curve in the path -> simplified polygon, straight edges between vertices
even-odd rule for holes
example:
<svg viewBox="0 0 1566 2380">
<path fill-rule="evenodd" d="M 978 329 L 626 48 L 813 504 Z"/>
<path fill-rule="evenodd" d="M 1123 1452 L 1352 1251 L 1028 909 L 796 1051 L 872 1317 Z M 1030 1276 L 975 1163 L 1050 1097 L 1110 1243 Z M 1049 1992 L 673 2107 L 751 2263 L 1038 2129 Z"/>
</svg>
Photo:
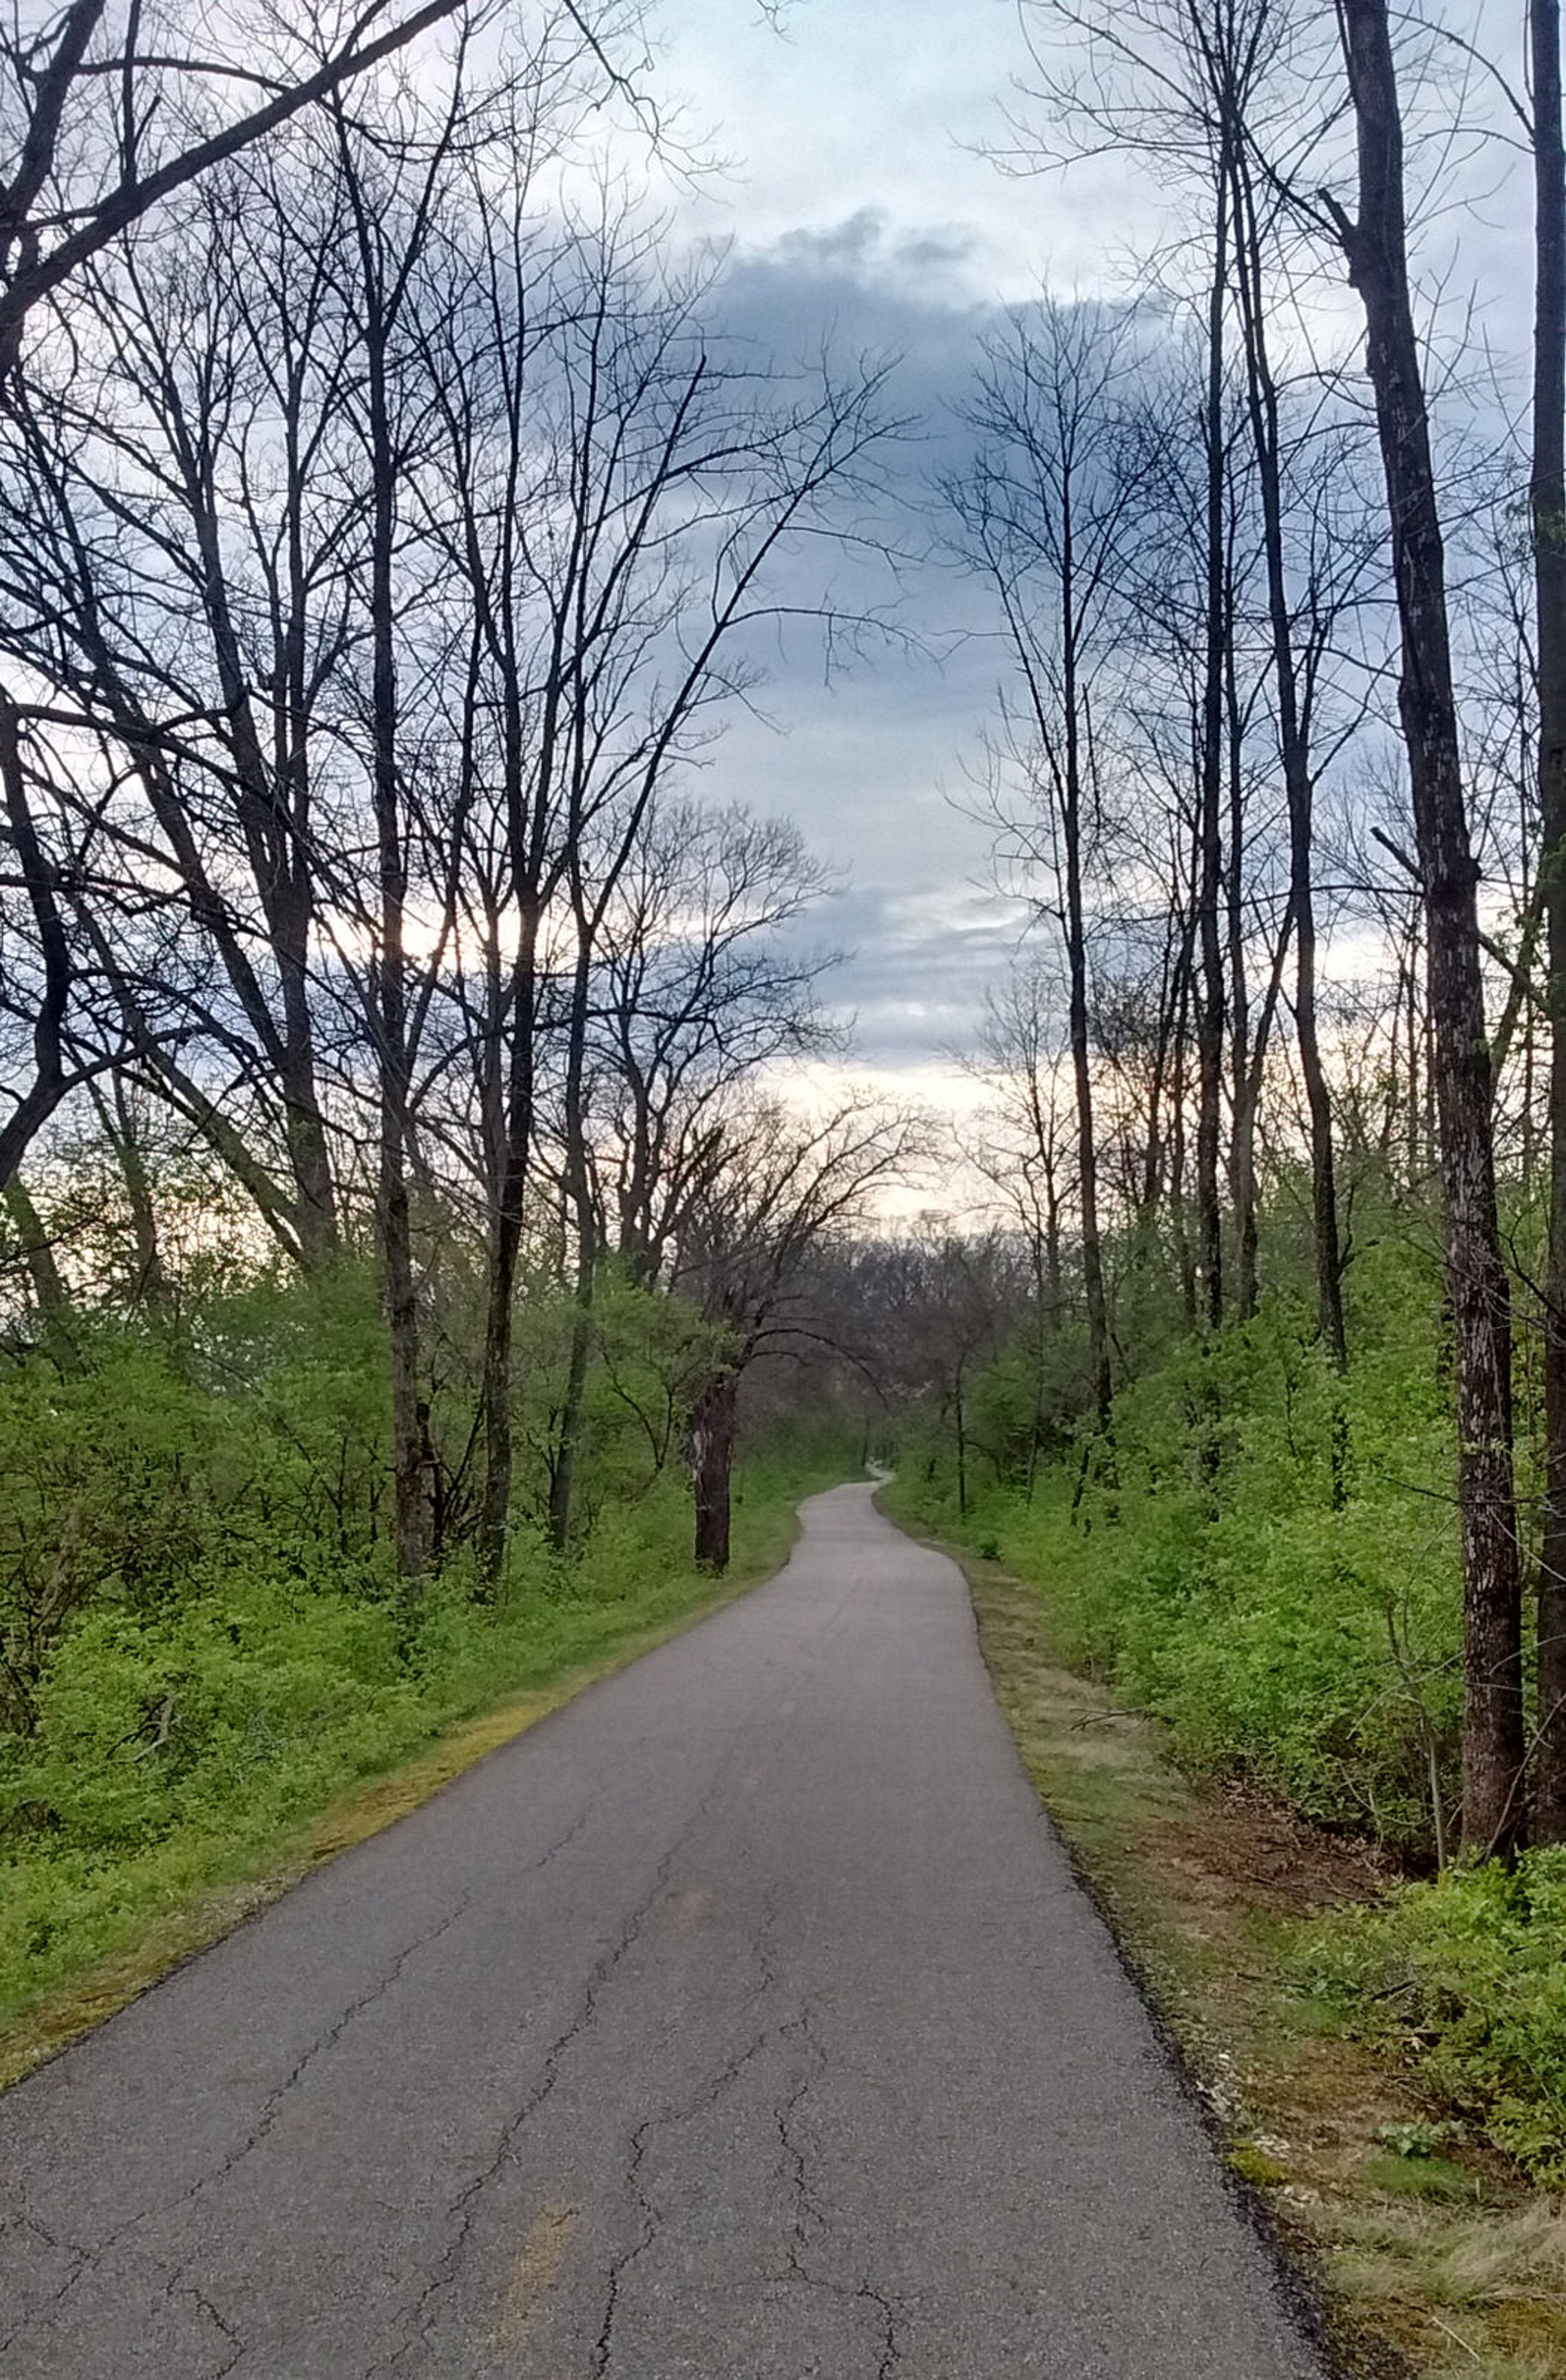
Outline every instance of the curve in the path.
<svg viewBox="0 0 1566 2380">
<path fill-rule="evenodd" d="M 958 1572 L 899 1535 L 855 1486 L 811 1500 L 797 1552 L 780 1578 L 592 1691 L 376 1840 L 346 1856 L 0 2100 L 0 2374 L 18 2380 L 1320 2380 L 1099 1920 L 1070 1877 L 992 1700 Z"/>
</svg>

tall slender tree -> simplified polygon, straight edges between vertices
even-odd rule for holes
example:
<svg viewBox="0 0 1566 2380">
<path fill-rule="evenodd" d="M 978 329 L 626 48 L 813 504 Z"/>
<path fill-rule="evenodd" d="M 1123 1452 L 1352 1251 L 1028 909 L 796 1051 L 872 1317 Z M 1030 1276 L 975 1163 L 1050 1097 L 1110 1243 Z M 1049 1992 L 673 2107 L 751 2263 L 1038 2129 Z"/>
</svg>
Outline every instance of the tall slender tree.
<svg viewBox="0 0 1566 2380">
<path fill-rule="evenodd" d="M 1548 1254 L 1543 1302 L 1546 1473 L 1537 1605 L 1537 1763 L 1535 1800 L 1535 1828 L 1543 1841 L 1566 1841 L 1566 146 L 1563 142 L 1560 8 L 1558 0 L 1528 0 L 1535 192 L 1536 296 L 1530 492 L 1534 553 L 1538 715 L 1536 771 L 1540 833 L 1539 881 L 1545 906 L 1550 1019 Z"/>
<path fill-rule="evenodd" d="M 1499 1234 L 1492 1123 L 1493 1065 L 1486 1033 L 1475 862 L 1464 791 L 1454 693 L 1443 539 L 1408 260 L 1402 123 L 1391 20 L 1386 0 L 1339 0 L 1339 23 L 1358 157 L 1358 207 L 1353 215 L 1329 193 L 1325 199 L 1363 307 L 1390 524 L 1402 650 L 1399 710 L 1407 760 L 1427 946 L 1428 990 L 1447 1233 L 1447 1274 L 1456 1359 L 1459 1449 L 1458 1475 L 1465 1605 L 1464 1840 L 1479 1853 L 1504 1849 L 1523 1829 L 1524 1751 L 1519 1552 L 1513 1465 L 1510 1290 Z"/>
</svg>

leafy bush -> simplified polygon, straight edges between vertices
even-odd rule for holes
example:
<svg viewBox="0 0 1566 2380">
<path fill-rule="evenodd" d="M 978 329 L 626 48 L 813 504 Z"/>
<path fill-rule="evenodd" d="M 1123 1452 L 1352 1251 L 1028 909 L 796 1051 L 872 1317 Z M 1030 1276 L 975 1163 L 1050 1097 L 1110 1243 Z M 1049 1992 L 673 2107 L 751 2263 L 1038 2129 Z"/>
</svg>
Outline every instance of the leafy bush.
<svg viewBox="0 0 1566 2380">
<path fill-rule="evenodd" d="M 568 1555 L 551 1550 L 538 1515 L 548 1505 L 545 1459 L 520 1459 L 506 1570 L 497 1590 L 481 1584 L 463 1525 L 463 1450 L 471 1443 L 471 1405 L 448 1387 L 448 1533 L 439 1566 L 416 1601 L 398 1591 L 387 1548 L 388 1424 L 384 1359 L 372 1277 L 347 1265 L 317 1282 L 231 1278 L 188 1313 L 178 1339 L 97 1315 L 65 1372 L 39 1354 L 0 1368 L 0 2016 L 26 2002 L 216 1878 L 246 1873 L 333 1799 L 505 1694 L 535 1687 L 695 1607 L 713 1592 L 690 1561 L 691 1504 L 680 1461 L 681 1377 L 711 1339 L 698 1319 L 623 1283 L 606 1283 L 588 1400 L 577 1528 Z M 735 1560 L 754 1565 L 800 1494 L 845 1472 L 840 1446 L 822 1440 L 741 1468 L 735 1482 Z M 518 1442 L 543 1432 L 569 1330 L 570 1302 L 558 1294 L 528 1309 Z"/>
<path fill-rule="evenodd" d="M 1475 2120 L 1544 2187 L 1566 2189 L 1566 1848 L 1524 1852 L 1510 1871 L 1498 1864 L 1450 1869 L 1436 1881 L 1403 1885 L 1374 1911 L 1345 1912 L 1310 1929 L 1301 1963 L 1311 1988 L 1336 2002 L 1355 2027 L 1412 2049 L 1432 2088 Z"/>
<path fill-rule="evenodd" d="M 1173 1335 L 1156 1362 L 1116 1394 L 1108 1446 L 1080 1427 L 1067 1451 L 1038 1463 L 1030 1492 L 1013 1454 L 995 1460 L 959 1519 L 949 1448 L 916 1439 L 892 1494 L 896 1510 L 998 1556 L 1038 1586 L 1059 1656 L 1168 1722 L 1177 1755 L 1198 1772 L 1251 1774 L 1320 1821 L 1360 1828 L 1414 1853 L 1429 1850 L 1436 1792 L 1444 1815 L 1456 1801 L 1462 1610 L 1451 1483 L 1455 1451 L 1435 1354 L 1428 1262 L 1392 1236 L 1367 1245 L 1356 1269 L 1354 1364 L 1346 1383 L 1334 1378 L 1316 1345 L 1309 1306 L 1279 1297 L 1254 1321 L 1221 1331 L 1208 1347 Z M 1014 1407 L 1014 1349 L 1003 1372 L 1002 1405 Z"/>
</svg>

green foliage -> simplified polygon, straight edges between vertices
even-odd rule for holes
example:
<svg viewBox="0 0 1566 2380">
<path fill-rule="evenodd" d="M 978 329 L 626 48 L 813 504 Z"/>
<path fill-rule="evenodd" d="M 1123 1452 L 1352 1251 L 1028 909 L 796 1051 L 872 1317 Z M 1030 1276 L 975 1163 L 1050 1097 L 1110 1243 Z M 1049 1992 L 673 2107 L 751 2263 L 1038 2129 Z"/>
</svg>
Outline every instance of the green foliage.
<svg viewBox="0 0 1566 2380">
<path fill-rule="evenodd" d="M 1169 1723 L 1179 1757 L 1201 1773 L 1248 1772 L 1319 1820 L 1359 1828 L 1410 1849 L 1429 1841 L 1433 1773 L 1446 1805 L 1455 1800 L 1461 1617 L 1451 1505 L 1452 1439 L 1432 1360 L 1428 1279 L 1423 1261 L 1398 1245 L 1368 1250 L 1358 1279 L 1356 1361 L 1346 1383 L 1333 1377 L 1314 1342 L 1308 1315 L 1282 1300 L 1204 1347 L 1182 1337 L 1115 1398 L 1110 1444 L 1080 1430 L 1066 1452 L 1038 1465 L 1031 1495 L 1002 1464 L 972 1500 L 965 1537 L 1039 1585 L 1060 1656 Z M 948 1450 L 916 1451 L 897 1491 L 912 1516 L 946 1531 L 957 1526 Z"/>
<path fill-rule="evenodd" d="M 571 1300 L 539 1293 L 522 1309 L 520 1436 L 534 1456 L 518 1463 L 515 1524 L 499 1592 L 482 1588 L 463 1527 L 460 1464 L 472 1417 L 458 1368 L 434 1402 L 451 1520 L 439 1570 L 414 1602 L 397 1588 L 387 1542 L 389 1453 L 385 1354 L 372 1277 L 348 1264 L 322 1281 L 245 1278 L 194 1304 L 177 1338 L 98 1316 L 79 1338 L 85 1364 L 62 1375 L 39 1354 L 0 1372 L 0 2018 L 62 1982 L 214 1879 L 246 1873 L 331 1801 L 506 1694 L 534 1688 L 696 1607 L 714 1591 L 690 1561 L 691 1503 L 680 1460 L 686 1377 L 711 1354 L 711 1331 L 683 1306 L 610 1279 L 595 1305 L 579 1526 L 567 1557 L 551 1551 L 542 1530 L 549 1425 L 569 1342 Z M 837 1435 L 742 1464 L 735 1482 L 735 1560 L 754 1567 L 799 1495 L 851 1469 Z"/>
<path fill-rule="evenodd" d="M 1497 1863 L 1450 1869 L 1437 1880 L 1402 1885 L 1380 1908 L 1334 1916 L 1309 1930 L 1300 1961 L 1311 1988 L 1332 2000 L 1358 2030 L 1412 2049 L 1431 2089 L 1483 2124 L 1492 2140 L 1546 2188 L 1566 2185 L 1566 1849 L 1524 1852 L 1510 1870 Z"/>
<path fill-rule="evenodd" d="M 1373 1833 L 1420 1864 L 1454 1834 L 1460 1788 L 1462 1596 L 1453 1494 L 1455 1448 L 1437 1271 L 1429 1245 L 1386 1218 L 1364 1220 L 1350 1277 L 1351 1371 L 1338 1380 L 1316 1346 L 1307 1295 L 1275 1295 L 1255 1321 L 1220 1331 L 1208 1347 L 1170 1331 L 1145 1370 L 1119 1390 L 1108 1443 L 1080 1423 L 1070 1447 L 1038 1463 L 1030 1494 L 1014 1456 L 997 1461 L 959 1520 L 950 1446 L 926 1438 L 905 1447 L 892 1501 L 907 1516 L 993 1555 L 1037 1587 L 1054 1655 L 1166 1722 L 1172 1751 L 1195 1773 L 1254 1778 L 1317 1820 Z M 1352 2025 L 1413 2055 L 1434 2096 L 1460 2112 L 1548 2188 L 1566 2188 L 1566 1851 L 1548 1850 L 1399 1886 L 1383 1904 L 1342 1911 L 1305 1932 L 1300 1986 Z M 1439 2151 L 1453 2127 L 1434 2119 L 1382 2138 L 1386 2188 L 1439 2196 L 1473 2186 Z M 1526 1378 L 1519 1394 L 1523 1480 L 1537 1448 Z M 1016 1410 L 1013 1371 L 1002 1371 L 998 1402 Z"/>
</svg>

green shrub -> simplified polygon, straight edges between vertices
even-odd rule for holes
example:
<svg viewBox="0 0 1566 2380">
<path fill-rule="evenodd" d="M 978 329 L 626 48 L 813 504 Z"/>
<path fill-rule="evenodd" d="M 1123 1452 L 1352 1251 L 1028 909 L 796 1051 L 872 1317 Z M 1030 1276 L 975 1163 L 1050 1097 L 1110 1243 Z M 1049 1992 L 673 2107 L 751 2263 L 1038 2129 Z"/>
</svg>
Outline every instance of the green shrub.
<svg viewBox="0 0 1566 2380">
<path fill-rule="evenodd" d="M 892 1505 L 918 1524 L 959 1535 L 1037 1584 L 1058 1656 L 1168 1722 L 1176 1755 L 1199 1773 L 1251 1775 L 1316 1818 L 1423 1852 L 1433 1837 L 1433 1779 L 1445 1811 L 1456 1803 L 1462 1610 L 1451 1485 L 1455 1453 L 1444 1387 L 1436 1371 L 1428 1263 L 1395 1239 L 1366 1248 L 1357 1269 L 1354 1363 L 1346 1383 L 1335 1379 L 1316 1346 L 1309 1305 L 1276 1298 L 1254 1322 L 1228 1327 L 1207 1347 L 1180 1335 L 1115 1397 L 1108 1446 L 1079 1424 L 1074 1442 L 1019 1482 L 1014 1450 L 980 1471 L 965 1520 L 956 1513 L 950 1445 L 916 1437 L 904 1451 Z M 1016 1407 L 1014 1348 L 1003 1366 L 1002 1406 Z"/>
<path fill-rule="evenodd" d="M 1336 2002 L 1355 2027 L 1411 2049 L 1433 2089 L 1476 2121 L 1544 2187 L 1566 2189 L 1566 1848 L 1524 1853 L 1510 1870 L 1498 1864 L 1450 1869 L 1438 1881 L 1402 1885 L 1377 1910 L 1347 1912 L 1311 1928 L 1302 1947 L 1301 1968 L 1310 1988 Z"/>
<path fill-rule="evenodd" d="M 215 1879 L 246 1873 L 332 1800 L 504 1694 L 538 1686 L 694 1608 L 713 1592 L 690 1561 L 691 1501 L 679 1460 L 679 1376 L 711 1334 L 668 1301 L 609 1282 L 585 1417 L 577 1529 L 564 1556 L 544 1537 L 551 1375 L 540 1356 L 568 1346 L 570 1301 L 541 1296 L 528 1312 L 514 1523 L 499 1587 L 481 1582 L 471 1540 L 472 1408 L 455 1360 L 432 1402 L 432 1433 L 445 1451 L 449 1524 L 438 1568 L 415 1601 L 397 1591 L 387 1546 L 389 1443 L 384 1350 L 371 1274 L 347 1264 L 319 1282 L 230 1278 L 188 1315 L 178 1341 L 99 1315 L 81 1339 L 84 1365 L 63 1375 L 40 1355 L 0 1367 L 0 2015 L 10 2012 Z M 774 1542 L 796 1497 L 853 1467 L 822 1438 L 735 1475 L 735 1561 Z"/>
</svg>

